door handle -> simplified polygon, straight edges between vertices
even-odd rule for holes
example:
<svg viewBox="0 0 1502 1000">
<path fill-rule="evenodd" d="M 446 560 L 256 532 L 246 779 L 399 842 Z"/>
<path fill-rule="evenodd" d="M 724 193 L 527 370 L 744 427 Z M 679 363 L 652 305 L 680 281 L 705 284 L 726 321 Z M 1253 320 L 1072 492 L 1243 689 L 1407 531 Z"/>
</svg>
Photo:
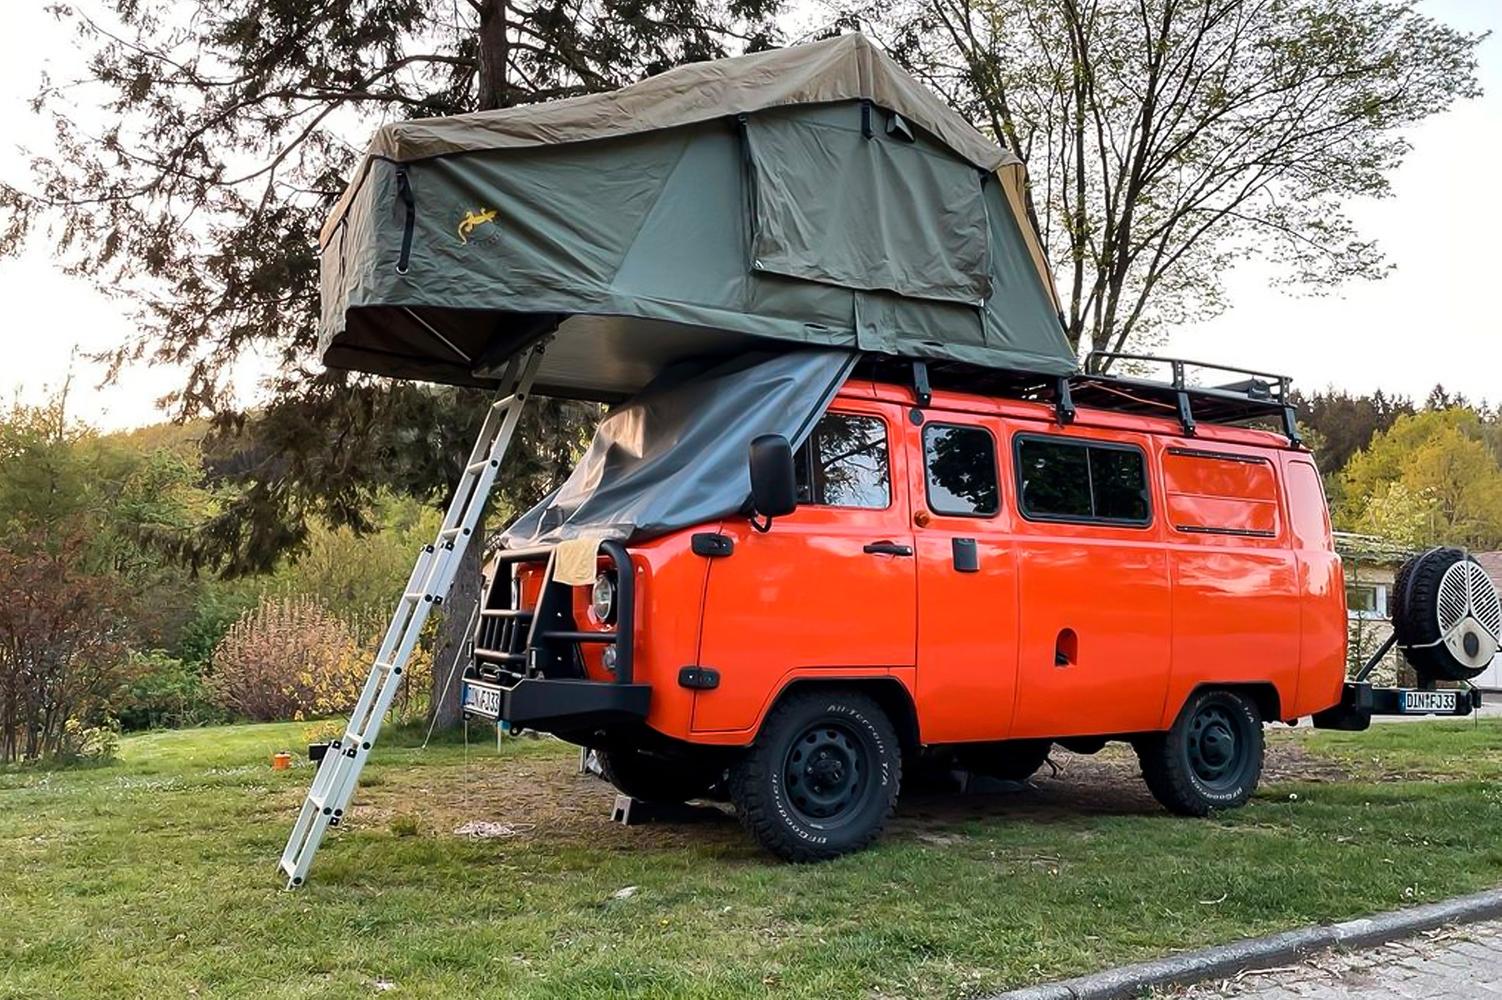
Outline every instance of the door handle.
<svg viewBox="0 0 1502 1000">
<path fill-rule="evenodd" d="M 914 553 L 911 546 L 899 544 L 884 540 L 866 544 L 863 548 L 863 552 L 870 554 L 878 554 L 909 557 Z"/>
</svg>

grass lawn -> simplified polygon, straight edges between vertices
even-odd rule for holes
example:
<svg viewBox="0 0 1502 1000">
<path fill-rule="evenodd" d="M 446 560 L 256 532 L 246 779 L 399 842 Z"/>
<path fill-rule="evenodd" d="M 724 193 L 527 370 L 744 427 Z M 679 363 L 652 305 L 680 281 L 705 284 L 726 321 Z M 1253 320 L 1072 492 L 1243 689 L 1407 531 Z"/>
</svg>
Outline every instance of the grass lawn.
<svg viewBox="0 0 1502 1000">
<path fill-rule="evenodd" d="M 1008 795 L 913 797 L 876 850 L 817 867 L 787 866 L 758 853 L 729 819 L 627 828 L 607 822 L 608 788 L 575 774 L 573 749 L 546 741 L 377 748 L 349 824 L 327 838 L 305 889 L 288 894 L 274 865 L 311 771 L 271 772 L 268 753 L 301 743 L 301 725 L 243 726 L 127 737 L 118 765 L 80 770 L 0 770 L 0 997 L 278 996 L 733 997 L 966 997 L 1185 948 L 1502 885 L 1502 722 L 1378 726 L 1366 734 L 1274 732 L 1269 781 L 1250 807 L 1206 822 L 1172 818 L 1154 807 L 1122 754 L 1066 758 L 1066 773 Z M 470 819 L 505 825 L 489 840 L 454 835 Z"/>
</svg>

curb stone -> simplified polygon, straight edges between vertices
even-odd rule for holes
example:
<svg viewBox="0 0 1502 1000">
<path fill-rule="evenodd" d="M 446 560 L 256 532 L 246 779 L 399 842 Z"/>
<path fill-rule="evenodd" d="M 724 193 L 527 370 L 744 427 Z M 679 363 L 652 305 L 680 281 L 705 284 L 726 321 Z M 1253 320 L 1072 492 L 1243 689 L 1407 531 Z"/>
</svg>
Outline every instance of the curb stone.
<svg viewBox="0 0 1502 1000">
<path fill-rule="evenodd" d="M 1502 916 L 1502 888 L 1434 903 L 1333 924 L 1307 927 L 1161 958 L 1074 978 L 993 995 L 989 1000 L 1121 1000 L 1138 996 L 1155 987 L 1190 984 L 1235 976 L 1240 972 L 1288 964 L 1332 948 L 1349 949 L 1371 947 L 1446 925 L 1468 923 Z"/>
</svg>

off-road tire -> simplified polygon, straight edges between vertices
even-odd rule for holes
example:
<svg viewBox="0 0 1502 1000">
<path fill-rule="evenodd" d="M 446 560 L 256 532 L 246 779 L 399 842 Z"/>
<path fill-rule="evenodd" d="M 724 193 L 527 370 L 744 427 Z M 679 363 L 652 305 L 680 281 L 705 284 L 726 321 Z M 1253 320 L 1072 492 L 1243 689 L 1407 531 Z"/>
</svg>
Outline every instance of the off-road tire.
<svg viewBox="0 0 1502 1000">
<path fill-rule="evenodd" d="M 1026 781 L 1042 767 L 1049 757 L 1053 744 L 1046 740 L 1018 740 L 967 748 L 962 759 L 968 769 L 975 773 L 999 780 L 1018 782 Z"/>
<path fill-rule="evenodd" d="M 1199 817 L 1243 805 L 1255 791 L 1263 765 L 1264 743 L 1261 714 L 1254 702 L 1242 693 L 1224 689 L 1206 689 L 1195 693 L 1186 703 L 1169 731 L 1140 737 L 1134 742 L 1145 782 L 1155 799 L 1174 814 Z M 1204 756 L 1224 749 L 1230 758 L 1223 776 L 1213 780 L 1206 775 L 1217 767 Z"/>
<path fill-rule="evenodd" d="M 779 702 L 767 716 L 754 742 L 730 770 L 730 795 L 742 823 L 756 841 L 774 855 L 792 862 L 825 861 L 866 848 L 880 834 L 897 801 L 901 780 L 902 752 L 892 721 L 872 698 L 854 691 L 824 690 L 793 693 Z M 826 800 L 819 798 L 825 786 L 813 783 L 808 770 L 833 759 L 837 762 L 823 773 L 831 775 L 841 762 L 851 766 L 828 781 L 833 786 L 853 779 L 849 805 L 828 818 L 816 815 Z M 813 746 L 812 756 L 824 751 L 825 758 L 796 756 Z"/>
<path fill-rule="evenodd" d="M 1440 642 L 1439 601 L 1440 584 L 1452 566 L 1460 562 L 1476 563 L 1464 550 L 1457 548 L 1433 548 L 1405 562 L 1395 577 L 1391 613 L 1394 632 L 1406 659 L 1414 669 L 1420 686 L 1427 687 L 1438 681 L 1466 681 L 1478 676 L 1488 665 L 1471 666 L 1458 660 L 1448 647 Z"/>
<path fill-rule="evenodd" d="M 661 803 L 680 803 L 691 799 L 705 797 L 722 777 L 723 769 L 713 768 L 665 757 L 647 754 L 630 747 L 615 747 L 596 751 L 603 777 L 621 793 L 642 801 Z"/>
</svg>

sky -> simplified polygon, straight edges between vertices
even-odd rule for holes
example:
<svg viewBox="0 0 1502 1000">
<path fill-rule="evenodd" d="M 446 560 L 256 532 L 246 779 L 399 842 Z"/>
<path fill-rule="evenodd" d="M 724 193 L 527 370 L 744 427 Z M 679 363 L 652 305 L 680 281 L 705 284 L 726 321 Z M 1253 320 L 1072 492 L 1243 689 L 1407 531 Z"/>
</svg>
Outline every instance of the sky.
<svg viewBox="0 0 1502 1000">
<path fill-rule="evenodd" d="M 1502 402 L 1502 313 L 1496 304 L 1502 283 L 1502 11 L 1502 0 L 1423 0 L 1420 9 L 1459 29 L 1494 33 L 1478 50 L 1483 98 L 1460 103 L 1405 134 L 1413 149 L 1393 177 L 1391 198 L 1355 202 L 1348 210 L 1365 235 L 1379 241 L 1395 270 L 1382 281 L 1347 285 L 1328 297 L 1293 296 L 1269 286 L 1267 269 L 1253 261 L 1226 277 L 1231 307 L 1217 318 L 1176 328 L 1157 352 L 1284 373 L 1305 388 L 1337 387 L 1363 393 L 1379 388 L 1422 398 L 1436 382 L 1474 398 Z M 131 304 L 60 272 L 43 240 L 35 240 L 18 257 L 0 260 L 0 303 L 5 303 L 4 364 L 0 366 L 0 399 L 39 402 L 72 374 L 69 413 L 105 430 L 136 426 L 164 418 L 155 402 L 180 381 L 173 367 L 137 365 L 126 370 L 114 385 L 100 386 L 103 370 L 82 357 L 130 338 Z M 0 177 L 24 178 L 25 158 L 16 145 L 46 148 L 47 134 L 25 105 L 44 69 L 65 77 L 78 60 L 70 35 L 43 10 L 43 0 L 7 4 L 7 25 L 0 44 Z M 236 387 L 241 403 L 254 404 L 265 364 L 253 357 L 237 367 Z"/>
</svg>

